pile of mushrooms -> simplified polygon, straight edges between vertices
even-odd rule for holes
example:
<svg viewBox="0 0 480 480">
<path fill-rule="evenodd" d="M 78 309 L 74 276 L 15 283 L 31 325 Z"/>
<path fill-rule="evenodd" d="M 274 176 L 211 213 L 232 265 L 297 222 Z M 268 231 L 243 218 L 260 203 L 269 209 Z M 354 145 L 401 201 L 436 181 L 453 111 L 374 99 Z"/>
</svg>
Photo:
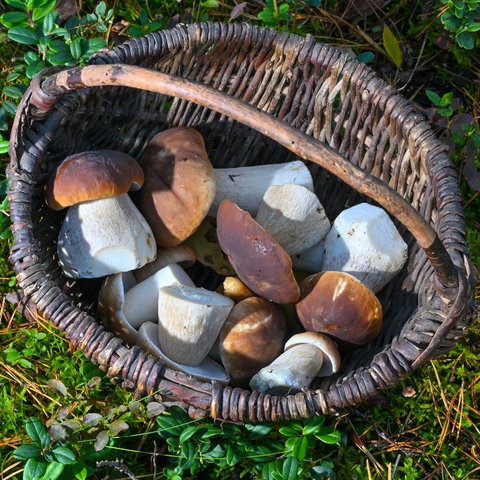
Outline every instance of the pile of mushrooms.
<svg viewBox="0 0 480 480">
<path fill-rule="evenodd" d="M 54 209 L 68 208 L 58 239 L 58 262 L 67 276 L 78 278 L 104 278 L 98 302 L 103 324 L 130 345 L 138 345 L 171 367 L 201 378 L 279 394 L 308 388 L 315 378 L 340 373 L 341 351 L 369 344 L 380 334 L 383 320 L 382 306 L 376 295 L 403 267 L 407 258 L 407 246 L 385 210 L 365 202 L 346 209 L 331 223 L 315 192 L 309 168 L 301 161 L 237 168 L 212 168 L 201 133 L 190 127 L 175 127 L 160 132 L 152 139 L 138 161 L 121 152 L 104 150 L 79 153 L 66 158 L 51 174 L 45 188 L 46 204 Z M 197 262 L 217 272 L 221 284 L 215 292 L 194 283 L 188 269 Z"/>
</svg>

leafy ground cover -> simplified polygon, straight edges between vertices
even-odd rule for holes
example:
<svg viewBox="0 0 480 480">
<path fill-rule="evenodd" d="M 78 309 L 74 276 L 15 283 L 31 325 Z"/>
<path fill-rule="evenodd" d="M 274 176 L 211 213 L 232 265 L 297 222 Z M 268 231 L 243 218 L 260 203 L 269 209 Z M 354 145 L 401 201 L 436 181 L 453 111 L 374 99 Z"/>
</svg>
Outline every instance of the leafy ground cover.
<svg viewBox="0 0 480 480">
<path fill-rule="evenodd" d="M 295 422 L 242 426 L 216 423 L 207 419 L 192 421 L 177 407 L 164 411 L 162 404 L 134 398 L 114 385 L 78 351 L 73 351 L 61 334 L 33 314 L 25 317 L 18 314 L 6 295 L 14 291 L 14 277 L 8 262 L 9 232 L 8 206 L 5 200 L 1 203 L 0 234 L 2 241 L 0 288 L 2 292 L 0 335 L 0 471 L 1 479 L 26 478 L 62 479 L 109 478 L 201 478 L 224 479 L 250 478 L 429 479 L 480 479 L 480 348 L 478 324 L 474 325 L 467 337 L 442 359 L 428 363 L 396 387 L 343 415 Z M 83 2 L 80 7 L 69 1 L 57 2 L 49 0 L 6 0 L 0 10 L 0 152 L 4 167 L 8 161 L 6 152 L 12 116 L 29 80 L 47 65 L 84 63 L 95 50 L 177 23 L 203 20 L 244 21 L 301 34 L 313 34 L 319 41 L 335 44 L 368 64 L 418 106 L 451 149 L 453 159 L 458 168 L 465 201 L 468 240 L 475 263 L 480 268 L 480 193 L 478 105 L 480 95 L 478 62 L 475 53 L 479 45 L 480 7 L 479 0 L 388 1 L 354 2 L 273 0 L 240 2 L 208 0 L 197 2 L 171 0 Z M 6 181 L 0 183 L 0 199 L 4 200 Z"/>
</svg>

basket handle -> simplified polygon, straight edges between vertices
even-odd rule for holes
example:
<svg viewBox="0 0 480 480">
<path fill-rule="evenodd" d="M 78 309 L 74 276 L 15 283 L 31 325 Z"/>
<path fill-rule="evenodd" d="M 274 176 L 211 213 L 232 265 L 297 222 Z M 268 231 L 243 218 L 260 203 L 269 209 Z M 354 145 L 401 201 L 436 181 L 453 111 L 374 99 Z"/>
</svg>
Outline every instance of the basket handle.
<svg viewBox="0 0 480 480">
<path fill-rule="evenodd" d="M 42 73 L 32 80 L 30 103 L 36 108 L 39 116 L 46 114 L 65 93 L 85 87 L 124 86 L 176 97 L 201 105 L 242 123 L 271 138 L 301 158 L 311 161 L 319 165 L 359 192 L 374 200 L 400 221 L 411 233 L 425 252 L 436 273 L 439 283 L 436 287 L 442 297 L 449 300 L 456 297 L 459 280 L 458 272 L 445 247 L 430 224 L 397 192 L 379 179 L 371 176 L 350 162 L 329 146 L 238 98 L 232 97 L 219 90 L 168 74 L 136 66 L 121 64 L 109 64 L 107 65 L 92 65 L 71 68 L 57 72 L 43 79 Z"/>
</svg>

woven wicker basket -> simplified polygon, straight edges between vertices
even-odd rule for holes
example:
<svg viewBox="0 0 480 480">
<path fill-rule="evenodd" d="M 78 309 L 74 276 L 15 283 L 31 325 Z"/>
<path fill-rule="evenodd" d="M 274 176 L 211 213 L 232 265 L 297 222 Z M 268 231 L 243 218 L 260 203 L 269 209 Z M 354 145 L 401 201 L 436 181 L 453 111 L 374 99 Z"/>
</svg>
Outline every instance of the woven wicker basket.
<svg viewBox="0 0 480 480">
<path fill-rule="evenodd" d="M 14 239 L 11 256 L 24 306 L 31 307 L 65 333 L 71 344 L 107 372 L 110 378 L 140 396 L 157 392 L 164 403 L 177 402 L 186 406 L 192 417 L 206 415 L 231 421 L 248 422 L 306 417 L 318 413 L 331 413 L 367 400 L 382 389 L 391 387 L 426 361 L 449 351 L 465 334 L 475 315 L 473 292 L 475 279 L 465 242 L 465 226 L 456 173 L 443 146 L 411 104 L 367 67 L 335 48 L 317 43 L 312 39 L 239 24 L 207 23 L 180 26 L 130 41 L 95 56 L 88 67 L 46 72 L 33 81 L 19 108 L 12 135 L 8 176 L 10 183 L 9 197 Z M 275 396 L 203 381 L 168 368 L 136 346 L 129 346 L 104 328 L 96 306 L 101 279 L 76 281 L 64 277 L 56 259 L 56 240 L 64 212 L 54 212 L 44 205 L 43 186 L 47 175 L 64 157 L 75 152 L 100 148 L 117 149 L 138 157 L 154 134 L 176 125 L 192 125 L 203 134 L 213 166 L 221 167 L 283 162 L 304 157 L 314 177 L 316 191 L 330 219 L 345 208 L 363 201 L 375 202 L 388 210 L 409 246 L 408 265 L 379 295 L 385 314 L 383 331 L 373 343 L 344 355 L 340 374 L 317 382 L 309 389 L 296 394 Z M 214 289 L 220 279 L 206 269 L 198 268 L 191 272 L 197 284 Z"/>
</svg>

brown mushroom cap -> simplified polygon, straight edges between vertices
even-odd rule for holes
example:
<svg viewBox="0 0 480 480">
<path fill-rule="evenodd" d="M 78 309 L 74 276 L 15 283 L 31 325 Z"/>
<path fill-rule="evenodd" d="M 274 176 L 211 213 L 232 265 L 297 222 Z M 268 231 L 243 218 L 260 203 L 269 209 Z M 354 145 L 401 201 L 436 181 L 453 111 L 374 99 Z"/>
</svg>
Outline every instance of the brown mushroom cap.
<svg viewBox="0 0 480 480">
<path fill-rule="evenodd" d="M 295 303 L 300 295 L 300 290 L 292 271 L 292 262 L 290 257 L 274 238 L 255 222 L 251 215 L 237 206 L 233 201 L 226 199 L 219 206 L 217 214 L 217 234 L 220 246 L 227 255 L 239 278 L 253 291 L 258 295 L 279 304 Z"/>
<path fill-rule="evenodd" d="M 45 197 L 47 205 L 55 211 L 82 202 L 121 195 L 133 190 L 137 190 L 143 185 L 144 179 L 143 171 L 135 159 L 126 153 L 110 150 L 98 150 L 77 153 L 66 157 L 49 176 L 45 188 Z"/>
<path fill-rule="evenodd" d="M 215 196 L 215 178 L 213 168 L 208 157 L 202 135 L 191 127 L 176 127 L 160 132 L 150 142 L 140 160 L 145 176 L 144 187 L 134 196 L 134 200 L 143 215 L 151 226 L 158 245 L 165 247 L 176 246 L 193 234 L 206 216 Z"/>
<path fill-rule="evenodd" d="M 260 369 L 270 363 L 282 352 L 287 331 L 285 317 L 279 307 L 265 299 L 258 297 L 249 297 L 236 304 L 232 309 L 220 332 L 219 339 L 219 351 L 222 362 L 230 376 L 232 382 L 237 386 L 246 386 L 251 377 Z"/>
<path fill-rule="evenodd" d="M 372 291 L 363 283 L 351 275 L 344 272 L 327 271 L 312 275 L 303 280 L 300 285 L 301 289 L 301 299 L 296 305 L 297 314 L 302 324 L 307 331 L 323 332 L 340 341 L 353 345 L 363 345 L 373 340 L 378 334 L 382 326 L 383 313 L 381 303 Z"/>
</svg>

